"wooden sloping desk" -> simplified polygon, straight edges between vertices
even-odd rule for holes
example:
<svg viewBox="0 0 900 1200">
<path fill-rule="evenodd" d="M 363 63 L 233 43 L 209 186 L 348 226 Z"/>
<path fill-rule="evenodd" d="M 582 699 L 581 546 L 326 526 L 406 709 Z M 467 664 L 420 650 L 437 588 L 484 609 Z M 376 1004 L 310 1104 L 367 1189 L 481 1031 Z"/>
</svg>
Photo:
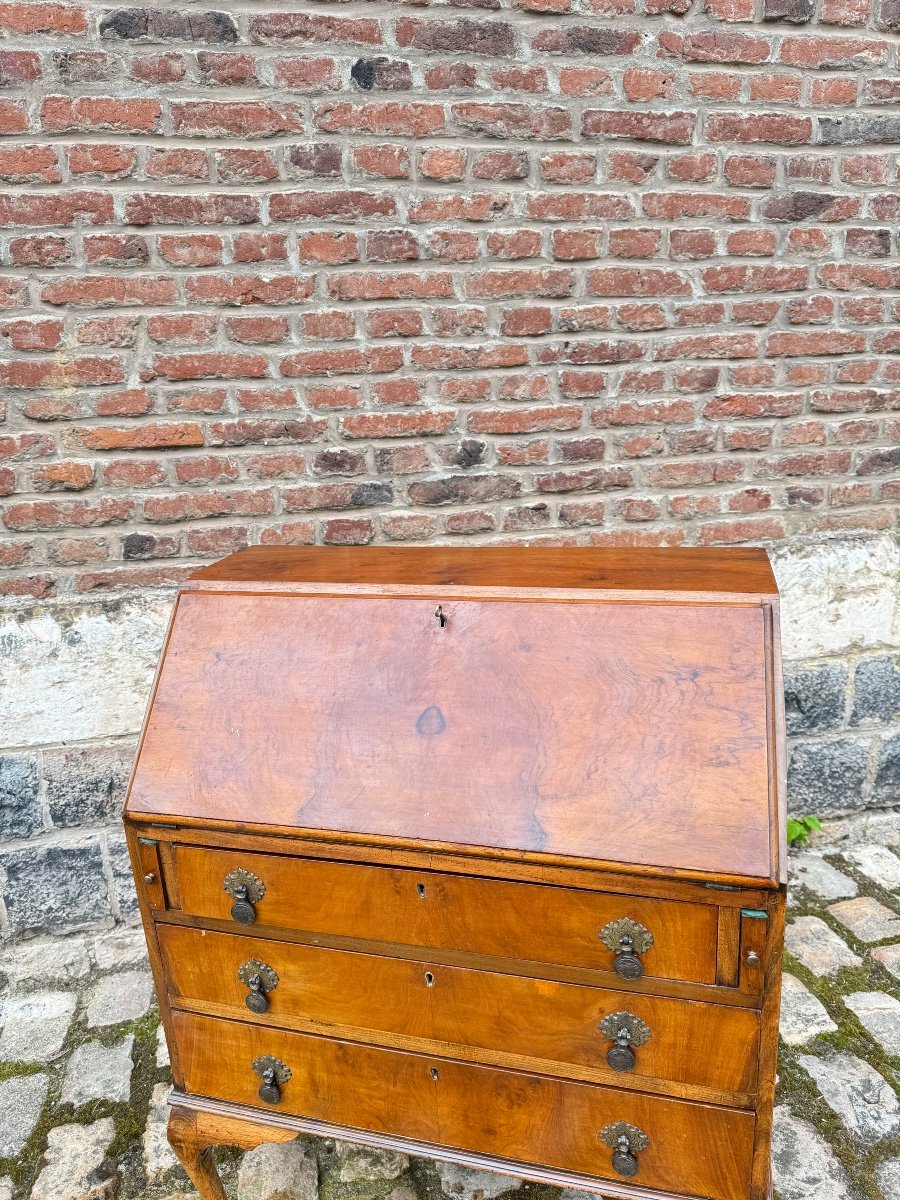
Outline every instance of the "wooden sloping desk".
<svg viewBox="0 0 900 1200">
<path fill-rule="evenodd" d="M 310 1131 L 623 1197 L 765 1200 L 770 1193 L 770 1148 L 784 908 L 783 724 L 776 587 L 765 553 L 752 550 L 433 548 L 245 550 L 199 572 L 180 589 L 126 801 L 125 821 L 175 1081 L 169 1140 L 205 1200 L 223 1200 L 208 1150 L 219 1141 L 248 1147 Z"/>
</svg>

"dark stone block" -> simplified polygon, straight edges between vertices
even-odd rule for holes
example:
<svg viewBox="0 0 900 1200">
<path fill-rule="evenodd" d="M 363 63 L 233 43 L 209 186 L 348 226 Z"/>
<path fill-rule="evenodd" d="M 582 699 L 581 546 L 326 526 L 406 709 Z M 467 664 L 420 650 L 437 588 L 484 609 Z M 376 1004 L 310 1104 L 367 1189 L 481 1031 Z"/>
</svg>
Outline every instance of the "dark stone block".
<svg viewBox="0 0 900 1200">
<path fill-rule="evenodd" d="M 866 476 L 874 474 L 893 473 L 900 465 L 900 446 L 893 447 L 871 451 L 864 455 L 857 465 L 856 474 L 860 476 Z"/>
<path fill-rule="evenodd" d="M 828 145 L 852 145 L 868 143 L 884 143 L 895 144 L 900 142 L 900 116 L 876 115 L 854 113 L 843 116 L 831 117 L 820 116 L 818 120 L 821 143 Z"/>
<path fill-rule="evenodd" d="M 836 741 L 805 743 L 794 746 L 791 753 L 787 783 L 789 811 L 799 815 L 836 813 L 861 807 L 869 757 L 869 743 L 850 739 L 841 739 Z"/>
<path fill-rule="evenodd" d="M 9 838 L 27 837 L 41 828 L 43 823 L 38 798 L 39 783 L 36 759 L 28 755 L 0 755 L 0 837 Z"/>
<path fill-rule="evenodd" d="M 900 33 L 900 0 L 880 0 L 876 15 L 876 23 L 878 28 L 883 30 Z"/>
<path fill-rule="evenodd" d="M 44 769 L 51 820 L 58 827 L 69 827 L 87 824 L 101 824 L 117 818 L 122 806 L 132 758 L 132 748 L 88 747 L 45 752 Z"/>
<path fill-rule="evenodd" d="M 127 921 L 137 919 L 139 911 L 133 874 L 124 836 L 111 836 L 108 841 L 108 851 L 115 891 L 118 913 L 120 918 Z"/>
<path fill-rule="evenodd" d="M 139 8 L 127 8 L 114 10 L 106 14 L 100 22 L 99 29 L 102 38 L 116 38 L 128 40 L 138 39 L 147 35 L 149 20 L 148 10 Z"/>
<path fill-rule="evenodd" d="M 848 679 L 847 668 L 837 665 L 828 665 L 808 670 L 786 670 L 784 682 L 786 727 L 789 735 L 836 730 L 843 722 L 845 696 Z"/>
<path fill-rule="evenodd" d="M 55 53 L 52 59 L 61 80 L 68 84 L 103 82 L 116 78 L 120 73 L 120 62 L 115 58 L 103 52 L 69 51 Z"/>
<path fill-rule="evenodd" d="M 850 724 L 854 726 L 867 721 L 891 722 L 900 711 L 900 670 L 896 661 L 888 656 L 861 661 L 857 665 L 855 675 L 855 695 Z"/>
<path fill-rule="evenodd" d="M 142 8 L 124 8 L 111 11 L 101 20 L 99 28 L 101 37 L 109 39 L 137 40 L 147 38 L 153 41 L 173 41 L 198 42 L 211 44 L 232 43 L 237 41 L 238 33 L 236 21 L 230 14 L 222 11 L 186 12 L 177 9 L 161 10 Z"/>
<path fill-rule="evenodd" d="M 328 143 L 297 145 L 290 148 L 288 156 L 291 176 L 296 177 L 337 178 L 341 176 L 342 162 L 342 152 L 339 145 Z"/>
<path fill-rule="evenodd" d="M 808 23 L 812 18 L 815 11 L 815 0 L 765 0 L 763 15 L 763 21 L 781 21 L 797 24 Z"/>
<path fill-rule="evenodd" d="M 441 462 L 447 466 L 454 466 L 462 468 L 467 468 L 484 463 L 487 457 L 488 447 L 486 443 L 480 440 L 472 438 L 465 438 L 458 442 L 437 448 L 437 453 Z"/>
<path fill-rule="evenodd" d="M 883 741 L 880 749 L 871 799 L 874 803 L 889 805 L 900 805 L 900 734 L 896 734 Z"/>
<path fill-rule="evenodd" d="M 0 853 L 0 864 L 5 870 L 6 878 L 3 893 L 10 929 L 13 934 L 112 924 L 112 913 L 99 842 L 91 841 L 78 844 L 36 846 Z"/>
<path fill-rule="evenodd" d="M 769 220 L 794 223 L 817 218 L 840 198 L 834 194 L 798 190 L 786 193 L 774 193 L 765 199 L 762 206 L 762 215 Z"/>
<path fill-rule="evenodd" d="M 393 490 L 390 485 L 381 483 L 371 482 L 356 486 L 350 496 L 350 504 L 354 507 L 364 507 L 382 504 L 390 504 L 393 500 Z"/>
<path fill-rule="evenodd" d="M 385 57 L 361 58 L 355 62 L 351 68 L 351 77 L 362 90 L 410 90 L 413 85 L 412 72 L 408 63 L 398 60 L 392 60 Z"/>
</svg>

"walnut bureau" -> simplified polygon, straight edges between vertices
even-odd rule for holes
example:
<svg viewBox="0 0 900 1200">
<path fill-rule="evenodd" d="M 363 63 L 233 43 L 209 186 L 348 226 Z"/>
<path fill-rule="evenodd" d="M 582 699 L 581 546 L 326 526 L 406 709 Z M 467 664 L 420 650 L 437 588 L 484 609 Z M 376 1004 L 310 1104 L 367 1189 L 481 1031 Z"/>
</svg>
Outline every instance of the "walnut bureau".
<svg viewBox="0 0 900 1200">
<path fill-rule="evenodd" d="M 755 549 L 407 548 L 249 549 L 198 571 L 179 591 L 126 800 L 125 825 L 175 1078 L 168 1138 L 204 1200 L 224 1200 L 209 1148 L 324 1134 L 619 1197 L 764 1200 L 771 1195 L 770 1150 L 784 909 L 784 757 L 777 591 L 765 553 Z"/>
</svg>

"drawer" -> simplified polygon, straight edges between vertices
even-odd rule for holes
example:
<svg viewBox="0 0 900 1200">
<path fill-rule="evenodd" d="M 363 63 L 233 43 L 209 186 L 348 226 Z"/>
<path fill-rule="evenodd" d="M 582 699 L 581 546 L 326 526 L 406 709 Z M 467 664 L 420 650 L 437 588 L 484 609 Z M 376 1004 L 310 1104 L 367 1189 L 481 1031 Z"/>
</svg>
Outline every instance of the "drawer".
<svg viewBox="0 0 900 1200">
<path fill-rule="evenodd" d="M 265 1022 L 371 1039 L 373 1032 L 442 1043 L 472 1048 L 601 1071 L 613 1081 L 621 1077 L 608 1066 L 606 1056 L 614 1042 L 600 1030 L 600 1022 L 608 1015 L 626 1012 L 649 1029 L 649 1040 L 634 1048 L 634 1066 L 628 1078 L 667 1080 L 729 1092 L 752 1093 L 755 1089 L 758 1022 L 756 1010 L 630 993 L 498 973 L 160 924 L 157 931 L 173 1004 L 226 1005 L 238 1020 L 248 1016 L 245 1000 L 251 989 L 238 976 L 252 973 L 249 962 L 262 963 L 277 975 L 277 984 L 267 995 Z"/>
<path fill-rule="evenodd" d="M 714 905 L 622 895 L 407 869 L 180 846 L 174 852 L 182 911 L 199 917 L 231 921 L 232 898 L 224 888 L 225 877 L 234 870 L 249 871 L 266 889 L 255 909 L 257 925 L 303 932 L 607 970 L 614 968 L 616 953 L 600 939 L 602 930 L 625 917 L 650 932 L 653 944 L 639 956 L 645 976 L 712 985 L 716 977 L 717 909 Z"/>
<path fill-rule="evenodd" d="M 642 1131 L 650 1143 L 637 1154 L 637 1173 L 627 1181 L 638 1186 L 718 1200 L 747 1200 L 755 1119 L 753 1113 L 441 1059 L 177 1012 L 173 1016 L 178 1057 L 186 1091 L 257 1108 L 268 1108 L 258 1095 L 260 1081 L 251 1064 L 269 1055 L 291 1071 L 272 1110 L 342 1126 L 390 1134 L 394 1136 L 622 1182 L 612 1163 L 613 1152 L 600 1137 L 606 1128 L 624 1122 Z"/>
</svg>

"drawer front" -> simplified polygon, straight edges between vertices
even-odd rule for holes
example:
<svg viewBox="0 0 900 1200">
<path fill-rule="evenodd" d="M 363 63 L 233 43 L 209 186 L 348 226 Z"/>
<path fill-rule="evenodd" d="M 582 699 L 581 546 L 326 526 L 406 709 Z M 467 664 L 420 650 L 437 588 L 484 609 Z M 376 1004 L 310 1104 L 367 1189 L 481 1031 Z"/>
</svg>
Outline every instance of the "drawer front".
<svg viewBox="0 0 900 1200">
<path fill-rule="evenodd" d="M 639 1186 L 718 1200 L 747 1200 L 755 1117 L 752 1113 L 429 1057 L 175 1012 L 173 1016 L 178 1053 L 187 1091 L 257 1108 L 268 1107 L 259 1096 L 260 1081 L 251 1064 L 268 1055 L 291 1070 L 273 1110 L 327 1122 L 617 1181 L 624 1179 L 613 1167 L 613 1152 L 600 1137 L 605 1129 L 623 1121 L 643 1132 L 650 1143 L 637 1154 L 637 1173 L 627 1181 Z"/>
<path fill-rule="evenodd" d="M 600 939 L 601 930 L 626 917 L 651 933 L 652 945 L 639 955 L 645 976 L 708 984 L 716 982 L 717 907 L 711 905 L 628 896 L 423 871 L 179 846 L 176 850 L 178 885 L 184 913 L 231 921 L 232 898 L 222 884 L 232 870 L 247 870 L 263 882 L 266 892 L 255 907 L 255 922 L 260 926 L 599 969 L 613 970 L 617 954 Z"/>
<path fill-rule="evenodd" d="M 265 1021 L 274 1025 L 299 1022 L 332 1033 L 340 1026 L 348 1037 L 374 1031 L 589 1068 L 609 1074 L 610 1083 L 622 1077 L 607 1064 L 607 1054 L 614 1043 L 599 1026 L 605 1017 L 626 1012 L 646 1029 L 629 1020 L 612 1022 L 616 1030 L 629 1025 L 638 1041 L 649 1031 L 646 1042 L 633 1046 L 634 1064 L 629 1077 L 666 1080 L 732 1092 L 754 1092 L 759 1018 L 754 1010 L 651 996 L 442 965 L 213 932 L 175 925 L 158 925 L 157 932 L 174 1005 L 208 1003 L 231 1007 L 235 1019 L 247 1018 L 249 964 L 254 962 L 274 970 L 278 982 L 266 995 Z"/>
</svg>

